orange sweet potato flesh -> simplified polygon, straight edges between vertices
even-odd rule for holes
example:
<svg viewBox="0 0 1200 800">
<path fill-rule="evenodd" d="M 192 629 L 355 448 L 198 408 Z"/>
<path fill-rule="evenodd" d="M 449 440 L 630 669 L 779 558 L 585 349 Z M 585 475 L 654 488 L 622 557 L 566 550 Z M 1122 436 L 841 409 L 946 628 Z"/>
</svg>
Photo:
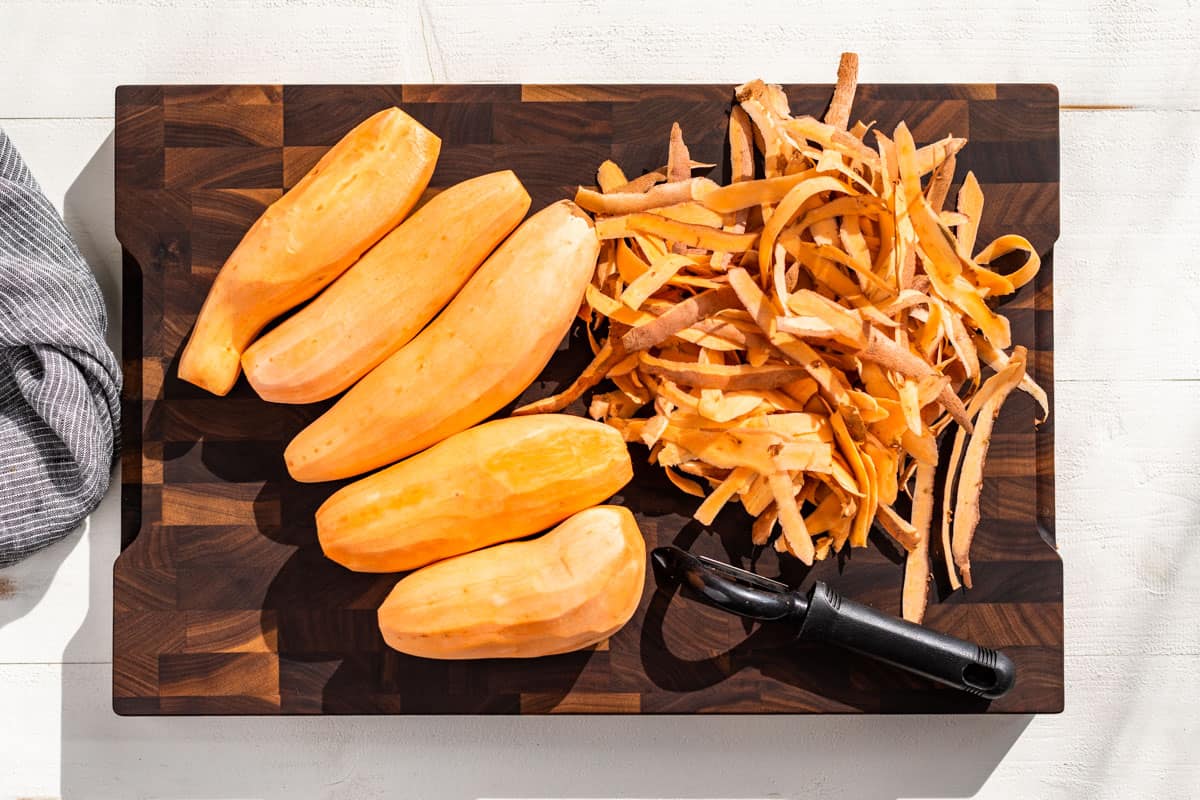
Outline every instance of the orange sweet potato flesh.
<svg viewBox="0 0 1200 800">
<path fill-rule="evenodd" d="M 353 387 L 332 408 L 295 436 L 284 454 L 291 477 L 305 483 L 351 477 L 394 462 L 430 446 L 485 419 L 518 396 L 544 368 L 573 322 L 598 257 L 599 241 L 589 217 L 569 201 L 558 201 L 529 218 L 497 249 L 435 321 Z"/>
<path fill-rule="evenodd" d="M 365 572 L 390 572 L 411 570 L 446 558 L 533 534 L 610 497 L 632 478 L 632 463 L 620 432 L 609 426 L 583 418 L 556 413 L 494 420 L 455 435 L 421 453 L 339 490 L 316 513 L 318 536 L 326 556 L 350 569 Z"/>
<path fill-rule="evenodd" d="M 439 193 L 380 241 L 314 301 L 253 344 L 241 359 L 248 380 L 263 400 L 281 403 L 308 403 L 326 399 L 346 390 L 416 335 L 461 288 L 491 252 L 519 223 L 530 206 L 530 197 L 513 171 L 500 171 L 473 178 Z"/>
<path fill-rule="evenodd" d="M 641 599 L 645 577 L 646 549 L 644 539 L 631 512 L 620 506 L 599 506 L 575 514 L 546 535 L 533 541 L 511 542 L 442 561 L 422 569 L 400 580 L 379 609 L 378 618 L 383 638 L 390 647 L 407 654 L 435 659 L 528 658 L 574 651 L 596 644 L 617 632 L 631 618 Z"/>
<path fill-rule="evenodd" d="M 398 108 L 389 108 L 363 121 L 334 146 L 295 187 L 270 206 L 246 234 L 216 277 L 180 361 L 179 377 L 218 395 L 226 395 L 239 377 L 242 353 L 267 323 L 321 291 L 409 213 L 420 197 L 432 175 L 440 149 L 440 139 Z"/>
</svg>

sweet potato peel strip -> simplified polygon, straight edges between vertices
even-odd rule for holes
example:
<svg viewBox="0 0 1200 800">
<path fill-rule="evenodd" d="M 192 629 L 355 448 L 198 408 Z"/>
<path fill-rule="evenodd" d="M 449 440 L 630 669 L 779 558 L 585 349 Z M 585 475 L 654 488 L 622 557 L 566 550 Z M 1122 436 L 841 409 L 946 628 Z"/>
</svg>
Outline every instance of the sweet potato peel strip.
<svg viewBox="0 0 1200 800">
<path fill-rule="evenodd" d="M 1012 232 L 976 249 L 985 206 L 982 186 L 968 171 L 949 211 L 961 136 L 918 144 L 904 122 L 886 133 L 871 122 L 852 122 L 858 57 L 844 54 L 831 104 L 822 119 L 793 115 L 783 89 L 756 79 L 736 88 L 729 125 L 730 181 L 726 186 L 698 173 L 677 122 L 665 141 L 666 165 L 630 179 L 620 165 L 608 160 L 597 169 L 598 188 L 578 187 L 575 202 L 593 215 L 603 248 L 581 312 L 596 357 L 561 393 L 520 408 L 519 414 L 562 410 L 607 380 L 614 387 L 592 393 L 588 413 L 618 429 L 626 441 L 643 444 L 681 493 L 701 498 L 694 516 L 707 525 L 730 503 L 740 503 L 755 519 L 748 536 L 808 564 L 845 549 L 867 546 L 869 529 L 877 523 L 907 552 L 901 603 L 904 618 L 918 623 L 924 618 L 933 559 L 944 556 L 951 587 L 971 586 L 970 546 L 978 527 L 985 461 L 997 416 L 1014 388 L 1031 394 L 1048 414 L 1047 396 L 1028 373 L 1029 354 L 1012 343 L 1012 327 L 996 305 L 1033 281 L 1042 263 L 1033 244 Z M 939 436 L 953 438 L 938 516 Z M 996 271 L 1000 258 L 1024 253 L 1016 269 Z"/>
</svg>

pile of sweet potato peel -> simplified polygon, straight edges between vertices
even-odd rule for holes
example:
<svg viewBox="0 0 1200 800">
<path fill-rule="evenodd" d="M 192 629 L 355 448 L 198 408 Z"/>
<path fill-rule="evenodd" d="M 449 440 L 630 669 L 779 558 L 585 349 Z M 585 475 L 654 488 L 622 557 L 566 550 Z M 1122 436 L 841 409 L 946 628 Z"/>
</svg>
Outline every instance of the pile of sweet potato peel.
<svg viewBox="0 0 1200 800">
<path fill-rule="evenodd" d="M 964 139 L 949 137 L 919 148 L 903 122 L 889 136 L 865 123 L 848 124 L 856 87 L 857 57 L 843 55 L 833 100 L 823 120 L 792 116 L 782 88 L 756 81 L 738 87 L 729 127 L 731 182 L 725 187 L 691 172 L 710 166 L 692 161 L 678 125 L 672 128 L 667 166 L 631 180 L 610 160 L 598 168 L 598 190 L 580 187 L 575 200 L 594 215 L 603 246 L 583 311 L 596 358 L 570 387 L 517 413 L 559 410 L 607 378 L 614 388 L 593 395 L 589 414 L 619 429 L 627 441 L 644 443 L 677 488 L 703 499 L 694 516 L 707 525 L 727 502 L 737 499 L 754 518 L 753 539 L 810 564 L 848 546 L 863 547 L 875 522 L 907 551 L 903 616 L 920 622 L 927 602 L 940 433 L 955 426 L 938 530 L 951 586 L 971 585 L 969 547 L 978 521 L 983 469 L 995 415 L 1016 386 L 1034 395 L 1047 414 L 1045 395 L 1026 373 L 1027 351 L 1012 345 L 1009 323 L 989 301 L 1014 292 L 1035 277 L 1040 261 L 1027 239 L 1011 234 L 976 249 L 984 196 L 973 174 L 966 174 L 953 211 L 944 208 Z M 1023 250 L 1024 265 L 1005 275 L 988 268 L 999 256 Z M 901 491 L 912 497 L 907 518 L 894 509 Z"/>
</svg>

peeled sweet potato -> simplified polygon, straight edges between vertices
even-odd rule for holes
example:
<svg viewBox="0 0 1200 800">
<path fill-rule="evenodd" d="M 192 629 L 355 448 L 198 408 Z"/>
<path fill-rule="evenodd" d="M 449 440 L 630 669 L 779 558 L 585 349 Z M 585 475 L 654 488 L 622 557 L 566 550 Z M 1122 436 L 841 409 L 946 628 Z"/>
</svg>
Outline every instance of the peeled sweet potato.
<svg viewBox="0 0 1200 800">
<path fill-rule="evenodd" d="M 632 478 L 632 466 L 624 440 L 615 428 L 586 419 L 557 413 L 495 420 L 454 435 L 423 452 L 339 490 L 322 505 L 316 515 L 319 540 L 326 556 L 350 569 L 367 572 L 389 572 L 413 569 L 448 557 L 530 535 L 608 498 Z"/>
<path fill-rule="evenodd" d="M 635 519 L 626 508 L 601 505 L 576 514 L 538 540 L 511 542 L 446 560 L 424 568 L 400 580 L 378 611 L 380 628 L 387 645 L 403 653 L 435 659 L 519 658 L 551 655 L 585 648 L 611 636 L 629 620 L 639 605 L 645 577 L 646 547 Z"/>
<path fill-rule="evenodd" d="M 568 201 L 558 201 L 529 218 L 497 249 L 447 307 L 428 327 L 349 390 L 334 406 L 297 435 L 284 453 L 291 477 L 303 482 L 327 481 L 354 476 L 394 462 L 434 444 L 481 421 L 518 396 L 544 368 L 573 321 L 598 257 L 599 241 L 589 217 Z"/>
<path fill-rule="evenodd" d="M 451 300 L 490 253 L 519 223 L 530 206 L 530 197 L 513 172 L 506 170 L 473 178 L 441 192 L 381 240 L 314 301 L 253 344 L 243 355 L 242 364 L 249 381 L 262 399 L 283 403 L 306 403 L 324 400 L 346 390 L 407 342 Z"/>
<path fill-rule="evenodd" d="M 431 179 L 440 149 L 440 139 L 397 107 L 378 112 L 357 126 L 323 156 L 310 172 L 257 220 L 223 266 L 212 285 L 180 362 L 179 377 L 218 395 L 226 395 L 237 380 L 243 351 L 269 321 L 320 292 L 408 214 Z"/>
</svg>

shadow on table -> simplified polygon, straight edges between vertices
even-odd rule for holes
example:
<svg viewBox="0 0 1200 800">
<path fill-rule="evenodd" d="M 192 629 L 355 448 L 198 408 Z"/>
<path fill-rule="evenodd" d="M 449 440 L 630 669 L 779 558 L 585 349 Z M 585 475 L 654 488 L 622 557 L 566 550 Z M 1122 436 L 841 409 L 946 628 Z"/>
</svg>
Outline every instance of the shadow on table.
<svg viewBox="0 0 1200 800">
<path fill-rule="evenodd" d="M 94 800 L 140 796 L 172 798 L 354 798 L 377 795 L 452 798 L 499 797 L 800 797 L 837 794 L 868 800 L 911 796 L 955 797 L 975 795 L 1030 722 L 1031 716 L 637 717 L 192 717 L 116 717 L 111 708 L 111 664 L 99 663 L 89 642 L 112 630 L 112 565 L 121 543 L 118 529 L 93 530 L 89 543 L 89 610 L 63 655 L 61 707 L 61 797 Z M 110 136 L 68 193 L 68 220 L 77 236 L 88 235 L 106 253 L 111 247 L 112 140 Z M 120 261 L 98 265 L 114 276 Z M 101 282 L 112 297 L 115 281 Z"/>
<path fill-rule="evenodd" d="M 63 563 L 81 542 L 82 524 L 60 540 L 20 562 L 0 569 L 0 629 L 22 618 L 41 602 Z"/>
</svg>

